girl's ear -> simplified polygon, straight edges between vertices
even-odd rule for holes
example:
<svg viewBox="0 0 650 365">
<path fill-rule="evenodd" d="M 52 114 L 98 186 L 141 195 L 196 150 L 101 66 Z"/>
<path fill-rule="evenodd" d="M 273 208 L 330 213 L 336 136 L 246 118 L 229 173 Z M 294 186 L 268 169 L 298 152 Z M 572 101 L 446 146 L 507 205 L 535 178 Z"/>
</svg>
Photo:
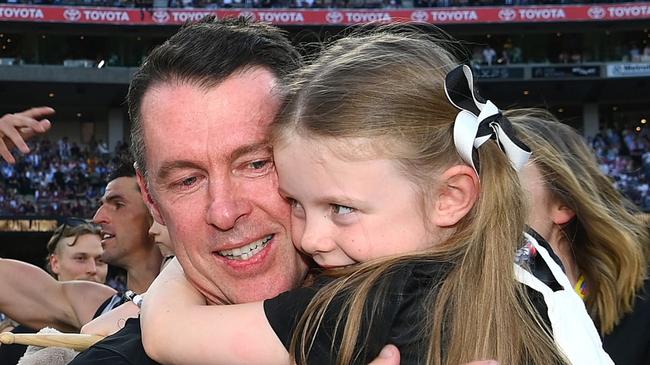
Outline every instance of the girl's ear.
<svg viewBox="0 0 650 365">
<path fill-rule="evenodd" d="M 433 224 L 439 227 L 450 227 L 456 224 L 466 215 L 467 215 L 477 201 L 479 194 L 479 179 L 474 169 L 466 165 L 456 165 L 449 168 L 442 173 L 438 181 L 439 185 L 434 196 L 433 207 L 431 218 Z"/>
<path fill-rule="evenodd" d="M 156 204 L 151 195 L 145 178 L 138 169 L 136 170 L 137 180 L 141 193 L 143 200 L 145 204 L 148 208 L 151 214 L 155 221 L 165 226 L 164 220 Z"/>
<path fill-rule="evenodd" d="M 574 211 L 563 203 L 557 199 L 554 199 L 553 203 L 551 204 L 551 208 L 550 217 L 553 222 L 554 223 L 560 226 L 562 226 L 570 222 L 574 219 L 576 215 Z"/>
</svg>

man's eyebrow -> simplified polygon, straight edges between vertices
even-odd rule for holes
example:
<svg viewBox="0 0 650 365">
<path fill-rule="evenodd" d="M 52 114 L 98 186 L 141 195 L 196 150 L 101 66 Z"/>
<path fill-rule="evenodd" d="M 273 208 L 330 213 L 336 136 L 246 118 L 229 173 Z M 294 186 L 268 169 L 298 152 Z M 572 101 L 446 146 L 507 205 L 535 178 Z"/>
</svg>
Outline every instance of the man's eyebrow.
<svg viewBox="0 0 650 365">
<path fill-rule="evenodd" d="M 271 146 L 267 140 L 263 142 L 257 143 L 242 146 L 234 150 L 231 154 L 231 160 L 233 161 L 247 154 L 255 152 L 265 151 L 270 152 L 272 151 Z"/>
<path fill-rule="evenodd" d="M 187 168 L 197 169 L 200 168 L 196 163 L 189 161 L 183 160 L 174 161 L 164 162 L 159 170 L 156 177 L 160 180 L 164 180 L 175 170 Z"/>
<path fill-rule="evenodd" d="M 124 198 L 122 195 L 118 194 L 113 194 L 106 197 L 102 198 L 102 201 L 106 203 L 114 204 L 116 200 L 124 200 Z"/>
<path fill-rule="evenodd" d="M 158 180 L 164 180 L 175 170 L 187 168 L 196 169 L 202 169 L 199 165 L 194 162 L 186 160 L 180 160 L 176 161 L 171 161 L 163 163 L 158 171 L 157 176 Z M 262 151 L 266 151 L 271 152 L 271 145 L 266 141 L 262 142 L 242 146 L 234 150 L 230 155 L 231 161 L 250 153 Z"/>
</svg>

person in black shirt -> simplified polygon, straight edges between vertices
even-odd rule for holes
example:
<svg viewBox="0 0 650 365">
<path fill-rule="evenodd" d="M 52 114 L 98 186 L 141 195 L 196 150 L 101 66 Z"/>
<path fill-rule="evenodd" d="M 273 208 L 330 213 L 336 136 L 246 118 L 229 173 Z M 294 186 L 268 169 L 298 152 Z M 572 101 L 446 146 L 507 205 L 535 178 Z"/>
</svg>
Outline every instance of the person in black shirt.
<svg viewBox="0 0 650 365">
<path fill-rule="evenodd" d="M 522 239 L 526 210 L 516 168 L 522 167 L 530 153 L 512 132 L 510 124 L 492 103 L 484 101 L 474 92 L 472 71 L 466 66 L 456 67 L 452 56 L 435 41 L 407 27 L 345 37 L 329 46 L 315 62 L 298 72 L 287 103 L 272 130 L 273 153 L 280 194 L 291 206 L 293 245 L 310 256 L 324 270 L 312 288 L 297 289 L 261 303 L 207 306 L 177 263 L 170 264 L 152 286 L 144 302 L 142 314 L 143 342 L 149 356 L 164 363 L 324 363 L 363 364 L 377 355 L 384 342 L 394 341 L 401 350 L 403 363 L 419 364 L 438 359 L 444 364 L 460 364 L 477 357 L 494 357 L 505 363 L 557 364 L 566 361 L 523 286 L 515 278 L 514 254 Z M 183 206 L 200 200 L 210 181 L 190 168 L 168 180 L 184 183 L 168 192 L 168 199 Z M 253 80 L 266 80 L 260 70 L 252 69 L 233 76 L 207 92 L 225 99 L 230 92 L 229 83 L 254 84 Z M 226 260 L 255 254 L 262 242 L 239 250 L 226 246 L 217 253 Z M 153 106 L 170 97 L 168 87 L 161 86 L 148 102 Z M 263 160 L 254 176 L 264 176 L 272 170 Z M 588 318 L 577 295 L 569 289 L 568 294 L 577 300 L 584 315 Z M 166 187 L 164 176 L 155 183 Z"/>
<path fill-rule="evenodd" d="M 531 162 L 523 171 L 522 180 L 532 199 L 529 224 L 549 241 L 552 248 L 561 259 L 567 275 L 584 301 L 603 338 L 603 345 L 616 364 L 639 365 L 650 363 L 650 298 L 648 272 L 648 250 L 650 246 L 647 223 L 642 220 L 637 209 L 615 189 L 611 181 L 600 169 L 593 150 L 587 146 L 583 137 L 570 127 L 560 122 L 547 111 L 535 109 L 519 109 L 506 112 L 523 141 L 533 149 Z"/>
<path fill-rule="evenodd" d="M 129 103 L 133 125 L 132 147 L 138 163 L 141 187 L 157 221 L 166 224 L 180 261 L 187 270 L 187 274 L 211 303 L 226 302 L 243 302 L 271 297 L 300 283 L 306 274 L 307 262 L 293 247 L 289 234 L 289 206 L 278 194 L 275 173 L 271 170 L 267 128 L 276 113 L 279 99 L 274 86 L 279 85 L 286 74 L 298 65 L 297 53 L 278 29 L 262 24 L 236 20 L 216 21 L 209 17 L 199 22 L 185 27 L 169 40 L 151 53 L 131 84 Z M 71 364 L 114 364 L 151 363 L 144 353 L 140 340 L 139 321 L 128 320 L 125 327 L 79 355 Z M 199 197 L 206 200 L 189 204 L 184 201 L 169 200 L 169 193 L 183 191 L 197 182 L 209 182 L 219 188 Z M 255 68 L 256 79 L 251 83 L 227 82 L 228 76 L 247 74 Z M 376 364 L 397 365 L 399 357 L 377 359 Z M 212 91 L 216 85 L 226 85 L 229 90 L 225 95 L 215 95 Z M 240 250 L 261 239 L 261 246 L 254 252 Z M 201 173 L 184 176 L 185 168 L 200 167 Z M 153 103 L 147 101 L 162 96 L 161 92 L 167 96 Z M 226 250 L 231 251 L 228 257 L 220 255 Z M 159 179 L 168 181 L 161 185 Z"/>
</svg>

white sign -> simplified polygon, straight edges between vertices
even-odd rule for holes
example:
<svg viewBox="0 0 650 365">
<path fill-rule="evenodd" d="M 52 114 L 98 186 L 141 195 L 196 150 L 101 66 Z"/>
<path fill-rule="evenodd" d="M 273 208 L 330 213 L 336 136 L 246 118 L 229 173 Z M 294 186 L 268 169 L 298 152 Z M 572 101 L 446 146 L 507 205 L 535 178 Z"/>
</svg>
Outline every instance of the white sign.
<svg viewBox="0 0 650 365">
<path fill-rule="evenodd" d="M 607 77 L 629 77 L 650 76 L 650 62 L 648 63 L 623 63 L 607 64 Z"/>
</svg>

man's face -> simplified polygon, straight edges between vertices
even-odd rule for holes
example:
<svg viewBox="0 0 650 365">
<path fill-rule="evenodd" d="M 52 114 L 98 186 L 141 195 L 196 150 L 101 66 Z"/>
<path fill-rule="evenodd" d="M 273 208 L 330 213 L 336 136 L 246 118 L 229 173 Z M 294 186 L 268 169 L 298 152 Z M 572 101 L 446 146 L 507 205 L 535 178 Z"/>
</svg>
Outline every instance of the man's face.
<svg viewBox="0 0 650 365">
<path fill-rule="evenodd" d="M 102 257 L 105 262 L 127 269 L 130 265 L 139 264 L 130 259 L 132 253 L 139 250 L 147 245 L 153 245 L 152 240 L 147 233 L 151 222 L 151 217 L 138 189 L 136 177 L 121 177 L 109 182 L 106 187 L 104 195 L 101 200 L 101 204 L 93 218 L 93 222 L 101 226 L 102 246 L 104 250 Z"/>
<path fill-rule="evenodd" d="M 141 107 L 147 155 L 147 193 L 151 200 L 156 219 L 167 226 L 178 258 L 189 280 L 212 302 L 240 303 L 265 299 L 296 286 L 304 276 L 306 265 L 291 243 L 289 232 L 289 205 L 277 192 L 277 179 L 267 138 L 268 127 L 278 111 L 280 101 L 272 92 L 276 79 L 265 69 L 256 68 L 231 76 L 215 87 L 207 89 L 188 83 L 158 84 L 146 91 Z M 138 180 L 144 186 L 144 177 Z"/>
<path fill-rule="evenodd" d="M 100 241 L 100 237 L 96 234 L 82 234 L 75 240 L 75 236 L 61 238 L 57 245 L 57 250 L 50 258 L 50 264 L 52 271 L 56 274 L 59 281 L 80 280 L 85 280 L 105 283 L 108 266 L 101 258 L 103 252 Z M 74 242 L 74 245 L 70 245 Z"/>
</svg>

